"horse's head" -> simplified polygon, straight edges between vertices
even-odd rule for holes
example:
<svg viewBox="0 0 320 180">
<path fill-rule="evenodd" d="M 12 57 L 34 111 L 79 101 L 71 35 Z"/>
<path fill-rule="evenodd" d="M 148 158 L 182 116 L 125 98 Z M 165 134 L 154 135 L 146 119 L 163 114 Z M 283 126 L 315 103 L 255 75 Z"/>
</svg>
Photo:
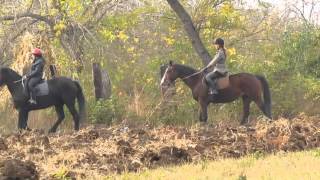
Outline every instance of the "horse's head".
<svg viewBox="0 0 320 180">
<path fill-rule="evenodd" d="M 13 81 L 20 80 L 21 78 L 21 76 L 16 72 L 9 68 L 5 67 L 1 67 L 0 70 L 0 86 L 6 85 L 8 83 Z"/>
<path fill-rule="evenodd" d="M 161 89 L 161 92 L 164 94 L 170 87 L 174 86 L 175 82 L 175 81 L 178 77 L 178 74 L 176 70 L 175 63 L 174 65 L 173 61 L 170 61 L 167 67 L 163 76 L 162 77 L 160 85 Z"/>
</svg>

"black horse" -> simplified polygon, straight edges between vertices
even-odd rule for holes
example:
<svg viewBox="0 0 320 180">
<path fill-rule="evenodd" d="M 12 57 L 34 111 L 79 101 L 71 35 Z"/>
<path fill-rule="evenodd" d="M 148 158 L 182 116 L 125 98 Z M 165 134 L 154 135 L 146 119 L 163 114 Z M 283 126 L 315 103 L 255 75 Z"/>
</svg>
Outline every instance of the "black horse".
<svg viewBox="0 0 320 180">
<path fill-rule="evenodd" d="M 29 104 L 28 97 L 25 92 L 23 84 L 21 82 L 22 77 L 16 72 L 9 68 L 0 68 L 0 86 L 7 85 L 8 89 L 12 95 L 14 106 L 19 112 L 18 129 L 28 129 L 27 123 L 28 119 L 28 115 L 30 111 L 35 110 L 47 108 L 55 105 L 55 109 L 58 116 L 58 120 L 56 122 L 48 132 L 56 132 L 59 125 L 63 120 L 65 116 L 63 108 L 65 104 L 73 116 L 74 124 L 74 129 L 79 130 L 80 125 L 80 121 L 85 115 L 85 99 L 80 84 L 77 82 L 65 77 L 60 77 L 52 79 L 47 81 L 49 91 L 48 95 L 37 97 L 37 104 Z M 78 113 L 75 107 L 75 102 L 76 98 L 78 100 L 80 113 Z"/>
</svg>

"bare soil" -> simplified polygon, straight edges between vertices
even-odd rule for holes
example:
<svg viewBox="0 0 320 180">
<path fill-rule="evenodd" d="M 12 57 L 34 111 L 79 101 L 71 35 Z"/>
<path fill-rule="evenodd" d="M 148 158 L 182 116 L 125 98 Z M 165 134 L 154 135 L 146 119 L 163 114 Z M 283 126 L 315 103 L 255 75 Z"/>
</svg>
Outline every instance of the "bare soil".
<svg viewBox="0 0 320 180">
<path fill-rule="evenodd" d="M 147 126 L 131 127 L 125 126 L 101 127 L 87 127 L 79 132 L 49 135 L 40 130 L 18 133 L 0 137 L 0 179 L 57 179 L 63 177 L 68 177 L 72 179 L 84 179 L 131 171 L 135 172 L 147 169 L 190 162 L 197 162 L 203 160 L 212 160 L 224 158 L 238 158 L 249 154 L 258 155 L 282 151 L 299 151 L 320 146 L 320 118 L 314 117 L 307 117 L 302 115 L 291 120 L 281 119 L 271 122 L 260 120 L 253 126 L 239 126 L 223 123 L 216 125 L 207 125 L 190 128 L 169 126 L 153 128 Z"/>
</svg>

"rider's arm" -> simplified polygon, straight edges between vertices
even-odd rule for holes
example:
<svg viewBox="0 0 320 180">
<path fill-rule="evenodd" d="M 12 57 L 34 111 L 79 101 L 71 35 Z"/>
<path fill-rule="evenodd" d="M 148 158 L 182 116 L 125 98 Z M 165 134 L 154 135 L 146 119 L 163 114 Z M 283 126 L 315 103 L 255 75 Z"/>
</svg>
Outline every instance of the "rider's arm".
<svg viewBox="0 0 320 180">
<path fill-rule="evenodd" d="M 43 60 L 39 61 L 36 65 L 36 68 L 27 75 L 28 78 L 31 78 L 37 76 L 37 75 L 42 73 L 44 66 Z"/>
<path fill-rule="evenodd" d="M 217 53 L 214 57 L 206 67 L 207 68 L 211 68 L 209 67 L 215 66 L 220 58 L 220 53 Z"/>
</svg>

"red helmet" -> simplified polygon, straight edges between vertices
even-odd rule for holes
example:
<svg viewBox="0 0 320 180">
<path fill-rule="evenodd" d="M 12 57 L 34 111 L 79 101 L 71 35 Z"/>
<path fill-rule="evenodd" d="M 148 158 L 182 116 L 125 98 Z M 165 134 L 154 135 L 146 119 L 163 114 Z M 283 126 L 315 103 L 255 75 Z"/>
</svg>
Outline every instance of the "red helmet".
<svg viewBox="0 0 320 180">
<path fill-rule="evenodd" d="M 32 52 L 33 55 L 38 56 L 42 56 L 42 52 L 41 49 L 37 48 L 35 48 Z"/>
</svg>

